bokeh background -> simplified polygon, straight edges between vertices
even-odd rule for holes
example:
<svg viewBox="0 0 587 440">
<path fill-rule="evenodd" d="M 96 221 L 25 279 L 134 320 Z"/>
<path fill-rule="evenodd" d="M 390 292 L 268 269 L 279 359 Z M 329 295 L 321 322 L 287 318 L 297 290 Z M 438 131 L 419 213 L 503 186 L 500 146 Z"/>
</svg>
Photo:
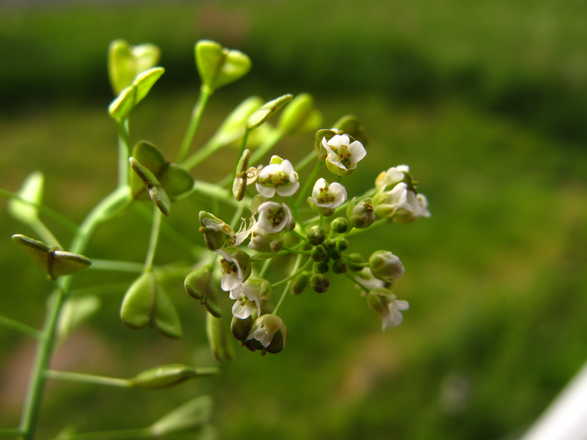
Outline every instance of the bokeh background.
<svg viewBox="0 0 587 440">
<path fill-rule="evenodd" d="M 402 258 L 408 270 L 397 291 L 412 304 L 403 326 L 382 335 L 377 318 L 348 283 L 339 282 L 326 294 L 289 298 L 281 310 L 289 328 L 289 345 L 281 355 L 262 357 L 241 349 L 219 378 L 186 384 L 172 391 L 131 391 L 52 383 L 43 414 L 43 439 L 70 423 L 86 430 L 143 426 L 193 395 L 211 391 L 216 399 L 215 422 L 223 439 L 513 439 L 525 431 L 582 365 L 587 356 L 587 272 L 585 268 L 587 253 L 587 51 L 586 3 L 576 0 L 475 0 L 250 1 L 70 2 L 4 0 L 0 5 L 0 187 L 16 191 L 26 174 L 40 168 L 46 175 L 46 203 L 79 221 L 90 207 L 113 187 L 116 174 L 116 131 L 105 110 L 111 98 L 105 63 L 108 43 L 115 38 L 160 45 L 167 73 L 133 118 L 133 139 L 150 139 L 171 155 L 176 152 L 199 85 L 193 62 L 193 42 L 209 37 L 250 54 L 255 67 L 245 79 L 218 92 L 210 105 L 196 143 L 202 143 L 234 105 L 253 93 L 267 99 L 285 92 L 312 92 L 329 125 L 343 114 L 354 113 L 363 120 L 370 138 L 369 155 L 356 173 L 343 181 L 355 192 L 370 187 L 378 170 L 408 162 L 430 200 L 432 218 L 371 233 L 352 244 L 355 251 L 389 248 Z M 186 340 L 171 342 L 150 331 L 132 332 L 123 327 L 116 314 L 122 294 L 132 276 L 89 273 L 79 277 L 78 287 L 103 286 L 101 311 L 59 348 L 54 367 L 123 377 L 154 365 L 171 362 L 210 363 L 200 308 L 177 288 L 174 300 L 181 308 Z M 40 327 L 50 284 L 7 239 L 0 247 L 0 313 Z M 25 337 L 0 330 L 0 427 L 16 424 L 35 346 Z M 138 260 L 144 255 L 150 225 L 133 210 L 126 217 L 100 229 L 87 255 Z M 182 202 L 169 221 L 197 244 L 195 207 L 208 202 L 194 197 Z M 228 152 L 194 171 L 198 178 L 214 180 L 223 176 L 235 152 Z M 312 134 L 289 137 L 277 150 L 299 159 L 312 147 Z M 164 239 L 158 262 L 190 261 L 187 252 Z M 0 237 L 25 230 L 7 215 L 1 200 Z M 69 232 L 51 224 L 65 241 Z"/>
</svg>

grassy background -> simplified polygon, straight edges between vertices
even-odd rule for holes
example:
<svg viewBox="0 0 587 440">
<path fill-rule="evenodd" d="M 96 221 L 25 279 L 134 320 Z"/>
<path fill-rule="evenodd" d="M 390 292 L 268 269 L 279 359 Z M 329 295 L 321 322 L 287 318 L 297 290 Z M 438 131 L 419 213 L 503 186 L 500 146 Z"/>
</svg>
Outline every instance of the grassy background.
<svg viewBox="0 0 587 440">
<path fill-rule="evenodd" d="M 122 36 L 134 42 L 151 41 L 161 44 L 168 73 L 133 120 L 133 137 L 151 139 L 171 155 L 175 152 L 196 94 L 191 48 L 195 38 L 211 37 L 247 51 L 256 65 L 250 77 L 218 94 L 208 111 L 200 140 L 204 139 L 239 100 L 254 92 L 267 98 L 285 91 L 314 93 L 328 123 L 350 111 L 362 117 L 372 141 L 360 171 L 342 181 L 355 193 L 368 188 L 379 169 L 409 162 L 430 200 L 433 217 L 428 220 L 371 233 L 351 244 L 358 252 L 387 247 L 402 257 L 408 271 L 397 290 L 412 306 L 402 327 L 381 335 L 377 319 L 347 283 L 338 281 L 328 294 L 289 298 L 282 309 L 291 336 L 286 352 L 263 358 L 243 350 L 218 379 L 187 384 L 170 392 L 136 392 L 57 384 L 51 387 L 44 414 L 45 437 L 69 423 L 86 430 L 141 426 L 195 394 L 212 390 L 217 400 L 216 420 L 223 438 L 342 439 L 509 439 L 524 431 L 585 361 L 585 346 L 587 205 L 584 109 L 587 104 L 584 7 L 582 2 L 449 1 L 442 6 L 429 0 L 387 3 L 364 0 L 359 7 L 347 2 L 256 2 L 189 5 L 185 3 L 1 9 L 0 52 L 6 68 L 0 70 L 0 90 L 7 99 L 0 122 L 0 187 L 15 190 L 30 171 L 42 168 L 47 178 L 46 202 L 77 220 L 112 186 L 115 178 L 115 131 L 104 110 L 109 100 L 103 56 L 109 40 Z M 174 300 L 180 305 L 187 341 L 173 343 L 149 331 L 130 332 L 118 322 L 117 310 L 128 276 L 80 274 L 79 286 L 107 285 L 101 312 L 59 349 L 55 367 L 122 376 L 168 361 L 208 363 L 201 311 L 177 287 Z M 41 322 L 49 284 L 8 241 L 0 247 L 0 266 L 5 281 L 0 301 L 1 313 L 38 326 Z M 0 427 L 16 423 L 34 346 L 30 341 L 3 330 L 0 335 Z M 87 255 L 137 260 L 143 256 L 150 226 L 135 211 L 99 231 Z M 169 220 L 195 242 L 201 241 L 195 226 L 195 208 L 208 202 L 192 198 L 182 202 Z M 311 135 L 288 138 L 277 150 L 299 159 L 311 146 Z M 199 178 L 211 179 L 224 174 L 228 160 L 217 160 L 194 171 Z M 159 261 L 189 260 L 189 255 L 164 240 Z M 0 232 L 4 237 L 23 228 L 2 214 Z M 66 239 L 67 231 L 54 227 Z"/>
</svg>

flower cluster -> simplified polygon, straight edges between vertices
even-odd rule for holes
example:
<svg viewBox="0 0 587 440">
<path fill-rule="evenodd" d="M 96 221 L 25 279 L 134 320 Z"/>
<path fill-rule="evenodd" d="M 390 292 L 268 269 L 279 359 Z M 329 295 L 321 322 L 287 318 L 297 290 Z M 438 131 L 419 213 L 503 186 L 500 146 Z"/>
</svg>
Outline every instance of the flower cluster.
<svg viewBox="0 0 587 440">
<path fill-rule="evenodd" d="M 380 316 L 383 330 L 398 325 L 404 320 L 402 313 L 409 308 L 408 301 L 397 299 L 393 290 L 397 281 L 403 276 L 405 269 L 399 257 L 386 250 L 378 250 L 366 258 L 350 249 L 353 237 L 380 225 L 410 222 L 429 215 L 426 197 L 417 192 L 415 183 L 406 164 L 392 167 L 380 173 L 372 189 L 349 199 L 347 188 L 337 180 L 354 172 L 367 153 L 362 132 L 355 118 L 345 117 L 334 128 L 317 130 L 316 151 L 309 153 L 296 168 L 290 160 L 274 154 L 266 164 L 250 165 L 250 160 L 258 151 L 251 152 L 243 145 L 241 157 L 233 178 L 233 195 L 237 202 L 237 214 L 232 225 L 206 211 L 199 212 L 200 230 L 209 249 L 214 251 L 220 290 L 231 302 L 231 333 L 248 349 L 265 353 L 278 353 L 286 345 L 287 327 L 278 312 L 288 294 L 298 295 L 310 289 L 321 295 L 330 289 L 332 276 L 339 274 L 359 288 L 368 306 Z M 315 168 L 300 179 L 302 170 L 313 161 Z M 320 178 L 320 170 L 330 173 Z M 240 229 L 234 231 L 240 217 Z M 193 279 L 185 284 L 189 290 Z M 273 298 L 278 289 L 282 294 Z"/>
</svg>

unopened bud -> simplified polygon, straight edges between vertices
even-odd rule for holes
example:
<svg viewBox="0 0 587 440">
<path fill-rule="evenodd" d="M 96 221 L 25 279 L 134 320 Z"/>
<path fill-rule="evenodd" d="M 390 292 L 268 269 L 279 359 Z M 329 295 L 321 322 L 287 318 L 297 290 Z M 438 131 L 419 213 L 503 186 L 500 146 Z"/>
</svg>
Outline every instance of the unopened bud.
<svg viewBox="0 0 587 440">
<path fill-rule="evenodd" d="M 362 255 L 358 253 L 350 253 L 347 258 L 347 262 L 351 271 L 360 271 L 365 267 L 366 263 L 366 262 Z"/>
<path fill-rule="evenodd" d="M 317 262 L 321 261 L 325 261 L 328 259 L 328 255 L 324 247 L 322 246 L 316 246 L 312 251 L 311 256 L 313 260 Z"/>
<path fill-rule="evenodd" d="M 205 265 L 194 270 L 187 275 L 184 281 L 184 288 L 189 295 L 198 300 L 207 311 L 216 317 L 220 317 L 221 315 L 220 309 L 217 304 L 216 295 L 214 290 L 211 285 L 211 265 Z"/>
<path fill-rule="evenodd" d="M 345 273 L 347 270 L 347 266 L 341 259 L 337 260 L 333 263 L 332 268 L 333 272 L 339 274 Z"/>
<path fill-rule="evenodd" d="M 313 268 L 314 272 L 317 273 L 322 273 L 320 274 L 327 273 L 329 270 L 329 266 L 328 261 L 322 261 L 314 263 Z"/>
<path fill-rule="evenodd" d="M 369 198 L 358 202 L 349 204 L 347 211 L 347 215 L 352 226 L 358 228 L 365 228 L 371 225 L 375 220 L 375 214 L 373 208 L 372 202 Z"/>
<path fill-rule="evenodd" d="M 254 319 L 250 316 L 245 319 L 240 319 L 233 316 L 231 323 L 231 332 L 234 337 L 241 342 L 245 342 L 252 328 L 254 323 Z"/>
<path fill-rule="evenodd" d="M 336 217 L 331 223 L 331 228 L 334 232 L 342 234 L 343 233 L 347 232 L 349 228 L 349 222 L 346 218 L 342 217 Z"/>
<path fill-rule="evenodd" d="M 369 259 L 369 266 L 373 275 L 377 278 L 387 282 L 392 282 L 404 275 L 405 269 L 399 257 L 388 251 L 380 250 L 372 254 Z"/>
<path fill-rule="evenodd" d="M 267 314 L 261 316 L 256 320 L 247 340 L 253 342 L 249 348 L 256 348 L 256 343 L 260 344 L 262 350 L 271 353 L 279 353 L 285 346 L 287 335 L 287 329 L 281 318 L 279 316 L 272 314 Z"/>
<path fill-rule="evenodd" d="M 299 275 L 295 278 L 292 284 L 292 292 L 297 295 L 301 294 L 307 287 L 310 280 L 310 274 L 308 271 L 304 271 Z"/>
<path fill-rule="evenodd" d="M 330 282 L 328 278 L 324 275 L 322 274 L 313 274 L 310 280 L 311 285 L 314 291 L 318 293 L 322 293 L 326 292 L 329 288 L 330 286 Z"/>
<path fill-rule="evenodd" d="M 196 370 L 185 365 L 179 364 L 171 364 L 153 368 L 142 372 L 129 380 L 132 387 L 145 388 L 165 388 L 174 386 L 197 376 Z"/>
<path fill-rule="evenodd" d="M 348 249 L 349 245 L 348 239 L 340 238 L 336 240 L 336 249 L 341 253 Z"/>
<path fill-rule="evenodd" d="M 127 325 L 133 328 L 142 328 L 148 325 L 151 321 L 156 300 L 157 288 L 155 277 L 151 271 L 144 273 L 132 283 L 125 295 L 121 306 L 120 313 L 121 320 Z"/>
<path fill-rule="evenodd" d="M 309 242 L 314 245 L 318 245 L 322 243 L 325 239 L 326 235 L 322 228 L 321 228 L 317 225 L 316 225 L 309 228 L 307 235 Z"/>
</svg>

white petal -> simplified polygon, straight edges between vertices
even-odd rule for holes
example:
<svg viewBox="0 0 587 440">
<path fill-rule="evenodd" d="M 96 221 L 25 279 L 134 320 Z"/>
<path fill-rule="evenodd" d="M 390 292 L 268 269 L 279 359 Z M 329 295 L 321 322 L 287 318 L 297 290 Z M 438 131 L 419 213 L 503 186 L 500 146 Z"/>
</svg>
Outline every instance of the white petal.
<svg viewBox="0 0 587 440">
<path fill-rule="evenodd" d="M 341 184 L 337 182 L 333 182 L 329 187 L 330 191 L 335 195 L 335 199 L 331 207 L 336 208 L 343 204 L 347 199 L 347 191 L 345 187 Z"/>
<path fill-rule="evenodd" d="M 342 135 L 336 135 L 332 137 L 328 140 L 328 144 L 331 146 L 335 147 L 339 147 L 343 145 L 348 145 L 350 141 L 348 135 L 344 134 Z"/>
<path fill-rule="evenodd" d="M 270 198 L 274 196 L 276 191 L 274 187 L 272 187 L 264 186 L 257 182 L 255 185 L 257 190 L 259 194 L 263 196 L 263 197 Z"/>
<path fill-rule="evenodd" d="M 233 316 L 239 319 L 247 319 L 255 311 L 255 307 L 251 308 L 250 304 L 245 301 L 236 300 L 232 307 L 232 312 Z"/>
<path fill-rule="evenodd" d="M 289 175 L 293 173 L 295 173 L 294 167 L 293 166 L 289 160 L 285 160 L 281 163 L 282 171 Z"/>
<path fill-rule="evenodd" d="M 241 282 L 241 281 L 237 275 L 232 273 L 227 273 L 222 276 L 221 281 L 221 286 L 222 290 L 227 291 L 231 291 L 236 288 L 238 287 Z"/>
<path fill-rule="evenodd" d="M 402 300 L 395 300 L 395 303 L 398 309 L 398 310 L 402 311 L 407 310 L 410 308 L 408 301 Z"/>
<path fill-rule="evenodd" d="M 356 163 L 360 161 L 365 157 L 367 153 L 362 143 L 358 141 L 354 141 L 349 147 L 351 154 L 352 159 L 354 163 Z"/>
<path fill-rule="evenodd" d="M 270 345 L 272 338 L 273 335 L 268 332 L 265 328 L 260 327 L 255 329 L 254 329 L 248 337 L 247 340 L 255 339 L 258 341 L 266 348 Z"/>
<path fill-rule="evenodd" d="M 276 189 L 277 194 L 285 197 L 293 195 L 298 189 L 300 185 L 299 182 L 295 181 L 287 184 L 278 186 Z"/>
</svg>

